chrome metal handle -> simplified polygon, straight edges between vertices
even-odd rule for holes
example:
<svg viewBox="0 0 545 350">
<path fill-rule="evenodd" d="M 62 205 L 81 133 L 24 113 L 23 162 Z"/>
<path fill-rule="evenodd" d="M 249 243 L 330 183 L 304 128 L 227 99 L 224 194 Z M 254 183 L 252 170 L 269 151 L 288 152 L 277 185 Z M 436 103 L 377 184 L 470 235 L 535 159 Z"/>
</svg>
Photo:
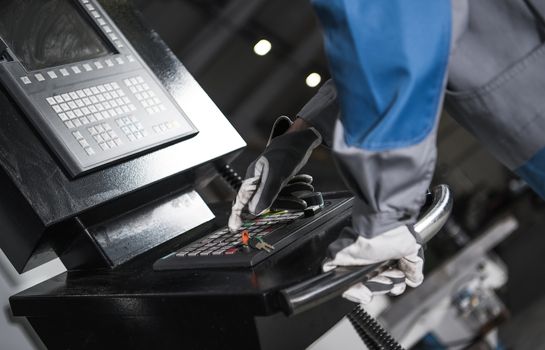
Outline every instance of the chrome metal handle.
<svg viewBox="0 0 545 350">
<path fill-rule="evenodd" d="M 452 210 L 453 201 L 451 191 L 447 185 L 438 185 L 433 189 L 431 194 L 432 198 L 432 202 L 429 208 L 425 208 L 424 212 L 418 220 L 413 226 L 414 231 L 418 234 L 424 243 L 427 242 L 440 231 L 448 219 Z"/>
<path fill-rule="evenodd" d="M 284 312 L 288 315 L 297 314 L 323 303 L 340 295 L 350 287 L 359 282 L 365 281 L 375 276 L 382 271 L 390 267 L 394 262 L 386 262 L 380 264 L 370 265 L 362 267 L 358 266 L 350 267 L 339 267 L 331 271 L 322 274 L 280 291 L 281 299 L 280 301 Z M 424 243 L 428 241 L 436 234 L 437 234 L 446 222 L 452 210 L 452 196 L 449 187 L 445 185 L 439 185 L 433 189 L 430 195 L 429 206 L 425 207 L 422 214 L 417 222 L 413 226 L 414 231 L 418 234 Z"/>
</svg>

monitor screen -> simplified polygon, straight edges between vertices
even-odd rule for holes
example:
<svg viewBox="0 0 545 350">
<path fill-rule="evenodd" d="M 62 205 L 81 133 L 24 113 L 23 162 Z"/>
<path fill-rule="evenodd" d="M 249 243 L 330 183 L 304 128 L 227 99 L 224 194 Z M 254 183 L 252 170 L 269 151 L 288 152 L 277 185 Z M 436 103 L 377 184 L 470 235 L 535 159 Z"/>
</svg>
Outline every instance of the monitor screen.
<svg viewBox="0 0 545 350">
<path fill-rule="evenodd" d="M 0 36 L 26 68 L 31 71 L 63 65 L 100 57 L 116 53 L 115 49 L 100 35 L 97 28 L 73 0 L 0 0 Z"/>
</svg>

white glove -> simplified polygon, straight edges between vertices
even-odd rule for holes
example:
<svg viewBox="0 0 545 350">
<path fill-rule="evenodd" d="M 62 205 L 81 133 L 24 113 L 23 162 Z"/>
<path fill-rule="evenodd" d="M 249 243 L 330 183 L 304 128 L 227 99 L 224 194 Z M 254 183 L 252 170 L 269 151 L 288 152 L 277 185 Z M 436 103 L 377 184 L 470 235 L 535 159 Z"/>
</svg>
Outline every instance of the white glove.
<svg viewBox="0 0 545 350">
<path fill-rule="evenodd" d="M 423 259 L 421 246 L 417 239 L 407 226 L 400 226 L 375 237 L 369 238 L 358 235 L 350 228 L 345 228 L 341 234 L 340 238 L 330 246 L 330 249 L 346 241 L 347 237 L 357 236 L 357 239 L 337 252 L 331 252 L 333 258 L 326 261 L 323 266 L 323 271 L 328 271 L 340 266 L 361 266 L 374 264 L 392 260 L 398 260 L 397 267 L 386 271 L 364 283 L 358 283 L 346 291 L 343 295 L 346 299 L 364 304 L 369 303 L 374 295 L 387 294 L 399 295 L 405 291 L 407 285 L 414 288 L 420 285 L 423 281 Z"/>
</svg>

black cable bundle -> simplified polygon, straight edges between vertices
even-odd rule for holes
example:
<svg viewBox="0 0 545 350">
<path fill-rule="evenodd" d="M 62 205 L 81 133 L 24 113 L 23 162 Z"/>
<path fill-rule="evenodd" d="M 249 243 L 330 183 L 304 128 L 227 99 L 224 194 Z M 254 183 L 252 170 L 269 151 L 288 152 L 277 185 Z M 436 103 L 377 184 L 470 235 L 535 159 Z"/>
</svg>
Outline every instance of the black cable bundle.
<svg viewBox="0 0 545 350">
<path fill-rule="evenodd" d="M 242 184 L 243 180 L 241 177 L 230 165 L 227 164 L 217 170 L 222 177 L 230 186 L 235 192 L 238 192 Z"/>
<path fill-rule="evenodd" d="M 402 346 L 386 332 L 378 322 L 372 317 L 359 305 L 351 311 L 347 316 L 356 331 L 366 346 L 371 350 L 404 350 Z"/>
</svg>

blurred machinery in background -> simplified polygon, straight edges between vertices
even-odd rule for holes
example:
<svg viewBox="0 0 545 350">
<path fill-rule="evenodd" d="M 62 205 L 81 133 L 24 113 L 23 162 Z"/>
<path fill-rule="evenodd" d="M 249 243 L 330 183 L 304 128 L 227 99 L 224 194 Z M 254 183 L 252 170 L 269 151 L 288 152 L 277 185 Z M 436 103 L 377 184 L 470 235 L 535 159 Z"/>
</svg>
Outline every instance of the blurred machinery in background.
<svg viewBox="0 0 545 350">
<path fill-rule="evenodd" d="M 514 232 L 518 224 L 515 218 L 509 217 L 496 223 L 487 229 L 477 238 L 468 242 L 456 253 L 448 258 L 434 261 L 437 265 L 429 264 L 427 278 L 422 286 L 395 301 L 381 313 L 381 318 L 395 334 L 402 338 L 405 346 L 409 347 L 414 345 L 415 349 L 462 349 L 485 345 L 489 347 L 474 347 L 486 349 L 496 349 L 498 345 L 497 328 L 507 317 L 508 311 L 495 292 L 504 287 L 508 280 L 507 269 L 501 260 L 491 252 L 494 247 Z M 436 243 L 432 242 L 429 250 L 437 254 Z"/>
</svg>

